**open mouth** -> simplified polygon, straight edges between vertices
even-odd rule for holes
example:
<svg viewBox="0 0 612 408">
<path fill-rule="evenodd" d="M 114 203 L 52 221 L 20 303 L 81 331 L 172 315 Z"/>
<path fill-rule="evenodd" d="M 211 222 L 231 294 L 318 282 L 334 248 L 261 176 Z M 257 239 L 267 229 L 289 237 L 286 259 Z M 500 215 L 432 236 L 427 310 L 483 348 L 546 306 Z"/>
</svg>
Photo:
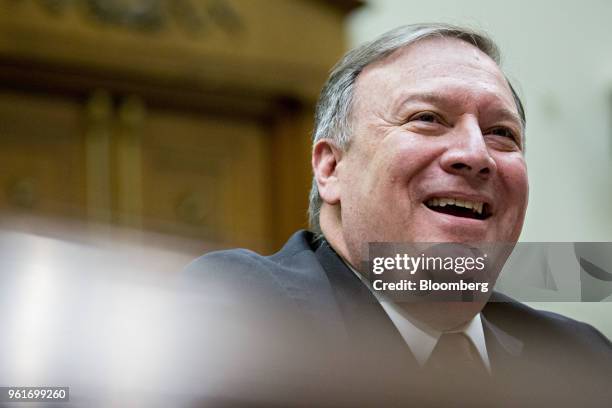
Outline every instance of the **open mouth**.
<svg viewBox="0 0 612 408">
<path fill-rule="evenodd" d="M 426 201 L 425 204 L 430 210 L 437 212 L 454 216 L 479 220 L 486 220 L 491 214 L 491 207 L 488 203 L 466 200 L 450 198 L 433 198 Z"/>
</svg>

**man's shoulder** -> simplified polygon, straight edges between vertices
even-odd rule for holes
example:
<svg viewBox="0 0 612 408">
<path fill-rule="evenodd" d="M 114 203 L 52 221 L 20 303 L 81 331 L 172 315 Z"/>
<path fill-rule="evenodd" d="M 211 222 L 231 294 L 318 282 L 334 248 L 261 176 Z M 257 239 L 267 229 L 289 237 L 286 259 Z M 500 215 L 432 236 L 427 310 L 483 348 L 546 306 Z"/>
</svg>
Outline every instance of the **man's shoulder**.
<svg viewBox="0 0 612 408">
<path fill-rule="evenodd" d="M 260 278 L 267 276 L 271 271 L 285 269 L 287 278 L 291 278 L 300 266 L 305 267 L 309 266 L 308 262 L 312 263 L 317 261 L 313 250 L 310 245 L 313 239 L 313 234 L 308 231 L 300 230 L 292 235 L 282 248 L 274 254 L 266 256 L 247 249 L 233 249 L 210 252 L 192 261 L 185 269 L 185 274 L 195 278 L 207 275 L 219 275 L 230 278 L 234 275 L 253 275 Z"/>
<path fill-rule="evenodd" d="M 229 293 L 248 294 L 250 299 L 274 296 L 297 300 L 304 306 L 312 307 L 318 302 L 333 301 L 330 283 L 324 269 L 319 262 L 315 253 L 315 238 L 312 232 L 301 230 L 292 235 L 281 249 L 268 257 L 246 249 L 236 249 L 211 252 L 191 262 L 183 272 L 183 280 L 193 287 L 219 288 Z"/>
<path fill-rule="evenodd" d="M 313 234 L 307 231 L 299 231 L 294 233 L 281 249 L 272 255 L 266 256 L 244 249 L 236 249 L 211 252 L 191 262 L 181 274 L 182 288 L 204 303 L 207 313 L 217 313 L 224 316 L 229 320 L 244 322 L 245 327 L 254 327 L 266 339 L 274 336 L 270 333 L 276 333 L 279 339 L 287 338 L 287 332 L 302 333 L 309 330 L 308 335 L 313 339 L 317 338 L 314 333 L 321 336 L 336 335 L 337 330 L 342 330 L 342 318 L 335 299 L 330 281 L 316 254 L 317 243 Z"/>
</svg>

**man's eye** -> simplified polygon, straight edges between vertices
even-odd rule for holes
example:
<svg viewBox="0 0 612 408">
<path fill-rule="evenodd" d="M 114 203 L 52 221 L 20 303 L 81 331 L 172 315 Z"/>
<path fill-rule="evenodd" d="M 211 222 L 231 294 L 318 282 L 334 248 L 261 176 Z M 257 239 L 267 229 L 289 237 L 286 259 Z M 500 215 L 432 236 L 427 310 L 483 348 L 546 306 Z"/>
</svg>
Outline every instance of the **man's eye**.
<svg viewBox="0 0 612 408">
<path fill-rule="evenodd" d="M 493 129 L 489 131 L 489 133 L 495 135 L 515 139 L 515 136 L 513 131 L 507 128 L 503 127 L 499 127 Z"/>
<path fill-rule="evenodd" d="M 409 120 L 414 121 L 418 121 L 430 123 L 439 123 L 440 121 L 438 117 L 434 113 L 428 112 L 423 112 L 425 113 L 421 113 L 414 116 Z"/>
</svg>

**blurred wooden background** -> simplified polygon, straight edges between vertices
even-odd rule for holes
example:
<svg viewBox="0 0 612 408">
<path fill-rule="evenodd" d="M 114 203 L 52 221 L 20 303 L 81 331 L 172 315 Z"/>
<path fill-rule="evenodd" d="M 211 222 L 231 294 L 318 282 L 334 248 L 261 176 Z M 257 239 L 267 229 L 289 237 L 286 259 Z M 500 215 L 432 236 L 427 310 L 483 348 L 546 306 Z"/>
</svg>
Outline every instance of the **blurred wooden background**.
<svg viewBox="0 0 612 408">
<path fill-rule="evenodd" d="M 312 127 L 314 103 L 330 68 L 345 50 L 344 20 L 350 11 L 361 5 L 361 1 L 277 0 L 0 0 L 0 213 L 73 219 L 187 237 L 223 246 L 245 247 L 266 253 L 274 252 L 295 229 L 306 227 L 307 195 L 310 183 L 310 134 Z"/>
</svg>

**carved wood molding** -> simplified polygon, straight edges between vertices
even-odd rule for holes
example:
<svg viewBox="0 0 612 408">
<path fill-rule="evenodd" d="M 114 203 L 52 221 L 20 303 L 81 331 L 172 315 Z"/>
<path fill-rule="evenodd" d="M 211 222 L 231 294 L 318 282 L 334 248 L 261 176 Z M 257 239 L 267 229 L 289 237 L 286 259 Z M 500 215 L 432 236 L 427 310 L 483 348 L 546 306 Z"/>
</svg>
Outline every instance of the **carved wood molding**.
<svg viewBox="0 0 612 408">
<path fill-rule="evenodd" d="M 146 78 L 159 84 L 178 83 L 189 89 L 206 88 L 226 89 L 230 87 L 247 90 L 251 93 L 282 94 L 312 101 L 317 95 L 328 71 L 344 50 L 343 16 L 337 9 L 313 0 L 264 0 L 258 1 L 214 0 L 0 0 L 0 59 L 11 64 L 29 65 L 33 71 L 53 67 L 62 72 L 105 72 L 110 78 L 125 77 Z M 188 23 L 186 18 L 195 18 L 199 23 Z M 192 6 L 201 13 L 190 12 Z"/>
<path fill-rule="evenodd" d="M 106 24 L 142 31 L 149 31 L 153 32 L 163 30 L 171 24 L 177 25 L 190 34 L 197 34 L 204 35 L 212 30 L 221 30 L 230 35 L 240 33 L 245 27 L 245 23 L 238 10 L 227 0 L 11 0 L 13 7 L 25 1 L 31 1 L 51 16 L 58 17 L 72 11 L 77 11 L 85 18 Z"/>
</svg>

